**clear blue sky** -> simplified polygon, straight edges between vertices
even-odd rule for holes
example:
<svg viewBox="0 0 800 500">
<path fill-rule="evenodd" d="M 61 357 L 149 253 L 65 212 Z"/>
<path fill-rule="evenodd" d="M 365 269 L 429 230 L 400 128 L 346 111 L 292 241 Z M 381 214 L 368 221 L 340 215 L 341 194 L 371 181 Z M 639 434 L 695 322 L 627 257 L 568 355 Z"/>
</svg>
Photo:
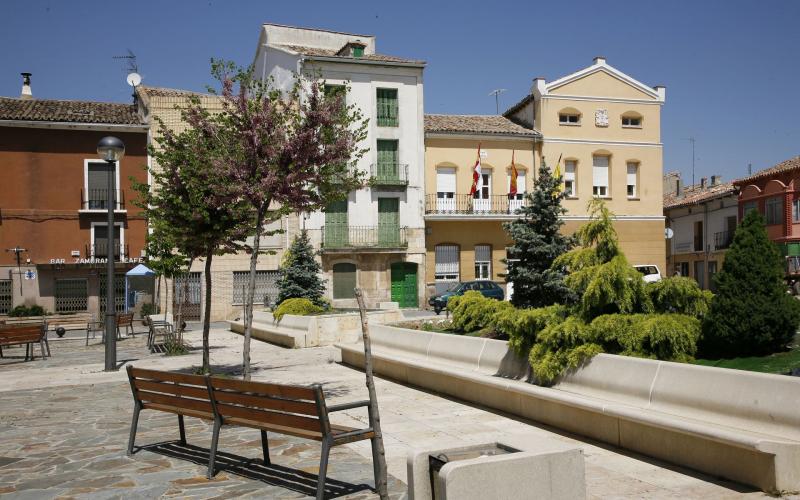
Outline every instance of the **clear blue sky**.
<svg viewBox="0 0 800 500">
<path fill-rule="evenodd" d="M 519 1 L 445 2 L 428 1 L 368 2 L 248 1 L 114 1 L 4 0 L 0 6 L 0 96 L 18 96 L 22 71 L 32 72 L 35 97 L 129 101 L 130 90 L 125 83 L 125 63 L 111 57 L 135 51 L 145 84 L 201 90 L 209 83 L 209 58 L 214 57 L 250 64 L 262 21 L 376 35 L 379 52 L 425 59 L 425 112 L 434 113 L 492 114 L 495 110 L 494 98 L 487 95 L 494 88 L 509 89 L 501 98 L 501 108 L 510 106 L 528 91 L 532 77 L 545 76 L 549 81 L 589 65 L 595 55 L 605 55 L 611 65 L 650 85 L 665 84 L 668 98 L 662 114 L 665 170 L 681 169 L 687 182 L 691 167 L 690 135 L 696 137 L 697 177 L 720 173 L 726 179 L 746 175 L 748 162 L 757 171 L 800 153 L 800 0 L 735 1 Z"/>
</svg>

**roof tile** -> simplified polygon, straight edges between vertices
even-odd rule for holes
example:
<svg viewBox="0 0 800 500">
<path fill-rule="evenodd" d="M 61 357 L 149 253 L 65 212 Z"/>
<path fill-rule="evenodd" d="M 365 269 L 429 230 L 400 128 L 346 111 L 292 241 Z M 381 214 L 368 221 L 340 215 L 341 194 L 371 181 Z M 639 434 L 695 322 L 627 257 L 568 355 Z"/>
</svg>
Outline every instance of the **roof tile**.
<svg viewBox="0 0 800 500">
<path fill-rule="evenodd" d="M 768 177 L 772 175 L 793 170 L 800 169 L 800 155 L 784 161 L 772 167 L 760 171 L 750 176 L 735 180 L 734 184 L 738 186 L 751 183 L 751 182 Z"/>
<path fill-rule="evenodd" d="M 540 137 L 541 135 L 538 131 L 520 126 L 502 116 L 496 115 L 454 115 L 430 114 L 425 116 L 425 133 L 468 133 L 506 135 L 515 135 L 523 137 Z"/>
<path fill-rule="evenodd" d="M 88 101 L 80 101 L 37 99 L 24 99 L 0 97 L 0 120 L 77 123 L 97 124 L 134 125 L 143 125 L 144 123 L 138 114 L 135 106 L 130 104 Z"/>
<path fill-rule="evenodd" d="M 286 45 L 280 44 L 275 47 L 284 48 L 308 56 L 315 56 L 339 58 L 345 60 L 354 60 L 352 61 L 364 60 L 380 62 L 387 62 L 404 63 L 424 65 L 426 61 L 404 58 L 381 54 L 365 54 L 359 58 L 343 55 L 339 55 L 337 50 L 294 45 Z"/>
</svg>

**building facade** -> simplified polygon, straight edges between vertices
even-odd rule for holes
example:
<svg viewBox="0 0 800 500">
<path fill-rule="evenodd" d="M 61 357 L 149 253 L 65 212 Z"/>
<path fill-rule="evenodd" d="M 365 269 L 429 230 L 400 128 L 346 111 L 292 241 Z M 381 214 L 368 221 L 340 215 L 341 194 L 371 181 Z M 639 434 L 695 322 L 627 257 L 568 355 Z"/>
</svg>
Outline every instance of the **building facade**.
<svg viewBox="0 0 800 500">
<path fill-rule="evenodd" d="M 319 249 L 328 296 L 336 307 L 352 307 L 356 305 L 353 291 L 356 286 L 362 289 L 368 307 L 376 307 L 383 302 L 396 302 L 402 307 L 418 307 L 424 300 L 425 242 L 423 212 L 423 143 L 423 77 L 424 62 L 376 53 L 374 36 L 353 34 L 266 24 L 262 28 L 254 61 L 255 73 L 285 91 L 293 86 L 296 74 L 323 80 L 329 90 L 348 88 L 345 98 L 347 105 L 355 105 L 369 121 L 367 137 L 363 145 L 368 151 L 356 166 L 360 171 L 367 172 L 370 180 L 367 186 L 350 193 L 346 201 L 331 204 L 326 210 L 302 215 L 301 227 L 307 229 L 315 247 Z"/>
<path fill-rule="evenodd" d="M 141 183 L 147 183 L 147 128 L 131 104 L 51 100 L 29 98 L 0 98 L 0 159 L 3 181 L 0 185 L 0 290 L 0 315 L 6 314 L 16 305 L 39 305 L 50 312 L 91 312 L 98 316 L 105 307 L 105 274 L 108 245 L 112 246 L 116 261 L 115 310 L 122 311 L 125 307 L 125 272 L 142 261 L 147 223 L 133 202 L 137 198 L 130 177 Z M 111 168 L 97 157 L 96 147 L 99 140 L 108 135 L 116 136 L 125 143 L 126 155 Z M 108 182 L 110 176 L 114 183 L 115 228 L 109 232 L 106 216 L 109 201 Z"/>
<path fill-rule="evenodd" d="M 221 111 L 222 104 L 219 96 L 182 90 L 148 86 L 138 86 L 137 93 L 140 111 L 150 128 L 149 143 L 157 148 L 160 135 L 158 119 L 173 131 L 180 132 L 187 129 L 187 124 L 181 117 L 181 109 L 189 105 L 189 97 L 196 97 L 202 107 L 213 113 Z M 218 255 L 213 258 L 211 269 L 211 321 L 220 321 L 242 316 L 246 283 L 249 278 L 250 254 L 242 252 L 232 254 Z M 298 216 L 294 213 L 264 228 L 270 232 L 280 228 L 282 233 L 261 237 L 260 243 L 261 249 L 270 252 L 259 255 L 256 268 L 257 276 L 254 304 L 261 305 L 266 301 L 274 302 L 278 292 L 277 284 L 280 264 L 284 253 L 298 232 Z M 204 259 L 195 259 L 187 276 L 181 279 L 166 281 L 166 288 L 158 291 L 162 309 L 177 310 L 176 298 L 183 299 L 182 314 L 189 320 L 199 320 L 204 306 Z M 154 158 L 150 158 L 151 167 L 158 170 L 159 166 Z M 188 286 L 188 293 L 183 292 L 183 286 Z"/>
<path fill-rule="evenodd" d="M 733 184 L 739 189 L 738 210 L 740 219 L 750 210 L 758 210 L 765 218 L 767 231 L 771 240 L 778 244 L 782 254 L 787 258 L 787 273 L 794 276 L 800 275 L 800 155 L 750 176 L 737 180 Z M 800 287 L 795 291 L 800 293 Z"/>
<path fill-rule="evenodd" d="M 551 82 L 535 77 L 530 94 L 503 114 L 522 126 L 538 131 L 542 136 L 539 154 L 553 169 L 560 157 L 566 190 L 570 195 L 563 203 L 568 212 L 565 218 L 565 231 L 571 233 L 587 220 L 587 202 L 594 197 L 602 198 L 614 215 L 614 223 L 623 250 L 632 265 L 656 265 L 665 270 L 664 231 L 665 227 L 662 205 L 662 152 L 660 113 L 665 101 L 665 88 L 661 86 L 648 86 L 609 65 L 603 57 L 596 57 L 592 65 Z"/>
<path fill-rule="evenodd" d="M 714 290 L 713 276 L 722 268 L 726 252 L 733 240 L 733 236 L 738 222 L 738 201 L 737 190 L 732 182 L 722 183 L 720 176 L 712 176 L 710 180 L 702 179 L 700 184 L 683 187 L 679 173 L 668 173 L 664 179 L 664 212 L 667 226 L 672 232 L 672 237 L 667 239 L 667 268 L 664 275 L 679 275 L 695 279 L 701 288 Z"/>
<path fill-rule="evenodd" d="M 425 115 L 425 208 L 427 265 L 425 278 L 428 296 L 440 293 L 457 281 L 492 280 L 505 287 L 506 249 L 511 243 L 502 223 L 515 219 L 514 213 L 524 202 L 524 194 L 530 190 L 536 172 L 537 140 L 541 137 L 536 131 L 522 127 L 501 116 L 449 115 Z M 477 159 L 480 145 L 481 173 L 480 185 L 474 194 L 470 194 L 473 182 L 473 168 Z M 510 195 L 512 168 L 512 159 L 517 173 L 516 194 Z"/>
</svg>

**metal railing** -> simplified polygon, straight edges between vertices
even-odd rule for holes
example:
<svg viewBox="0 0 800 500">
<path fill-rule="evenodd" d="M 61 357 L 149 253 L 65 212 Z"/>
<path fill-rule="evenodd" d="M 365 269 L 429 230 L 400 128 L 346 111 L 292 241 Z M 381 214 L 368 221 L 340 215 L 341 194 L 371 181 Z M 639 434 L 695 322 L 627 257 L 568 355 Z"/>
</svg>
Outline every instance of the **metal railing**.
<svg viewBox="0 0 800 500">
<path fill-rule="evenodd" d="M 87 258 L 106 258 L 108 254 L 108 243 L 100 242 L 99 243 L 87 244 L 85 248 L 85 254 Z M 129 255 L 129 245 L 114 244 L 113 246 L 114 256 L 115 260 L 120 260 Z"/>
<path fill-rule="evenodd" d="M 714 235 L 714 242 L 715 250 L 720 250 L 729 248 L 733 240 L 734 232 L 730 231 L 724 231 L 720 232 L 716 232 Z"/>
<path fill-rule="evenodd" d="M 378 163 L 370 165 L 370 176 L 369 181 L 372 186 L 407 186 L 409 182 L 408 177 L 408 164 L 392 163 Z"/>
<path fill-rule="evenodd" d="M 511 196 L 505 195 L 491 195 L 486 198 L 476 198 L 469 194 L 438 193 L 426 195 L 425 214 L 448 214 L 459 215 L 463 214 L 482 215 L 512 215 L 527 203 L 523 194 L 519 194 Z"/>
<path fill-rule="evenodd" d="M 332 224 L 327 224 L 322 229 L 322 250 L 369 248 L 379 249 L 384 248 L 404 248 L 408 246 L 407 235 L 407 228 L 392 225 L 364 226 L 355 226 Z"/>
<path fill-rule="evenodd" d="M 88 189 L 88 190 L 81 188 L 81 210 L 107 210 L 109 201 L 109 190 L 105 189 Z M 125 209 L 124 191 L 120 190 L 114 190 L 114 210 L 121 210 Z"/>
</svg>

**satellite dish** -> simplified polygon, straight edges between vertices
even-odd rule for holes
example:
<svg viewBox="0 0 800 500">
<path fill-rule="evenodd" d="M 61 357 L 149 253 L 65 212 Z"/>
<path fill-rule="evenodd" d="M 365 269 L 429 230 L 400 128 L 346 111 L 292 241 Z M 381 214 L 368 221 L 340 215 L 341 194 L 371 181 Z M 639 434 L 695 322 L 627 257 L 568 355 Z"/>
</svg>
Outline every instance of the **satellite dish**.
<svg viewBox="0 0 800 500">
<path fill-rule="evenodd" d="M 134 87 L 138 86 L 141 82 L 141 76 L 137 73 L 129 73 L 126 79 L 128 84 L 133 87 Z"/>
<path fill-rule="evenodd" d="M 664 234 L 666 239 L 672 239 L 674 235 L 674 231 L 670 228 L 665 228 Z"/>
</svg>

